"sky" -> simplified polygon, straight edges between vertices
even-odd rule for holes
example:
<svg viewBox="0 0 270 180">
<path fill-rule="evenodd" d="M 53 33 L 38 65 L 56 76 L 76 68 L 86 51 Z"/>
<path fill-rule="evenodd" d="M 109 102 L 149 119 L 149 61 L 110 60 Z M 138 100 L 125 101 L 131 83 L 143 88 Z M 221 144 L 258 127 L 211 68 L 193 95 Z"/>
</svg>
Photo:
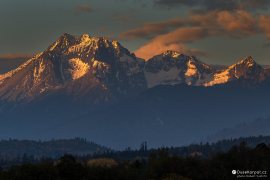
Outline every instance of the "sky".
<svg viewBox="0 0 270 180">
<path fill-rule="evenodd" d="M 9 61 L 23 57 L 28 57 L 44 50 L 60 36 L 64 33 L 79 35 L 87 33 L 91 36 L 102 36 L 117 40 L 124 46 L 139 57 L 147 59 L 168 50 L 173 50 L 190 55 L 194 55 L 206 63 L 228 65 L 234 63 L 240 59 L 250 55 L 260 64 L 270 64 L 270 0 L 45 0 L 0 0 L 0 59 Z"/>
</svg>

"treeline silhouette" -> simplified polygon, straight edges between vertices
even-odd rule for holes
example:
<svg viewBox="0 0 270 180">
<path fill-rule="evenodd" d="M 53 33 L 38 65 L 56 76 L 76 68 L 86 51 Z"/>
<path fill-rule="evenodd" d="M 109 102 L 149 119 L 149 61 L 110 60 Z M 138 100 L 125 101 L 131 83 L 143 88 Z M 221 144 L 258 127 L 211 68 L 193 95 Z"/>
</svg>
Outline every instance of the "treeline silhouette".
<svg viewBox="0 0 270 180">
<path fill-rule="evenodd" d="M 148 149 L 147 146 L 147 142 L 143 142 L 140 147 L 140 148 L 136 150 L 132 150 L 131 148 L 127 148 L 123 151 L 104 151 L 104 153 L 94 153 L 90 155 L 85 156 L 83 157 L 88 159 L 104 157 L 120 160 L 128 160 L 133 159 L 137 157 L 143 158 L 147 158 L 149 155 L 158 151 L 161 149 L 165 149 L 171 154 L 175 156 L 181 156 L 185 157 L 190 156 L 194 156 L 194 155 L 203 157 L 204 158 L 208 158 L 218 153 L 227 152 L 234 146 L 238 146 L 239 145 L 243 142 L 245 142 L 247 147 L 254 148 L 259 144 L 263 143 L 268 144 L 270 144 L 270 136 L 251 136 L 253 137 L 230 138 L 232 139 L 222 140 L 212 143 L 206 143 L 192 144 L 187 146 L 179 147 L 163 147 L 156 149 Z"/>
<path fill-rule="evenodd" d="M 101 158 L 89 159 L 77 158 L 71 155 L 66 155 L 57 160 L 45 160 L 37 164 L 26 164 L 5 169 L 0 170 L 0 179 L 3 180 L 65 180 L 100 180 L 104 179 L 109 180 L 138 180 L 151 179 L 174 180 L 187 180 L 191 179 L 200 180 L 223 180 L 236 179 L 236 175 L 232 175 L 232 170 L 256 170 L 265 171 L 269 170 L 270 164 L 270 146 L 263 143 L 258 145 L 254 148 L 248 147 L 246 143 L 241 143 L 240 145 L 232 147 L 227 153 L 218 153 L 208 158 L 204 158 L 199 155 L 187 156 L 186 157 L 173 155 L 166 149 L 162 148 L 153 152 L 146 158 L 142 158 L 138 157 L 130 160 L 116 160 L 112 158 Z"/>
<path fill-rule="evenodd" d="M 0 141 L 0 166 L 4 167 L 12 165 L 28 163 L 36 163 L 44 159 L 49 159 L 47 158 L 55 159 L 60 157 L 65 154 L 84 155 L 96 153 L 103 153 L 110 150 L 107 148 L 99 145 L 93 142 L 87 140 L 83 138 L 74 138 L 72 139 L 62 139 L 54 140 L 54 139 L 47 141 L 22 140 L 13 139 L 3 140 Z"/>
<path fill-rule="evenodd" d="M 86 139 L 80 138 L 61 140 L 40 141 L 18 140 L 13 139 L 0 141 L 0 167 L 5 168 L 15 165 L 28 164 L 26 163 L 36 164 L 45 160 L 54 160 L 59 158 L 65 154 L 70 154 L 81 160 L 101 158 L 110 158 L 121 161 L 127 160 L 127 161 L 135 159 L 135 158 L 146 159 L 152 154 L 157 152 L 161 149 L 165 150 L 169 153 L 174 156 L 188 157 L 189 156 L 199 156 L 203 158 L 208 158 L 218 153 L 229 151 L 233 146 L 239 145 L 241 142 L 245 142 L 248 147 L 253 148 L 258 144 L 264 143 L 266 144 L 270 144 L 270 136 L 260 136 L 256 137 L 251 137 L 223 140 L 213 143 L 208 143 L 192 144 L 188 146 L 178 147 L 164 147 L 157 149 L 148 149 L 147 142 L 143 142 L 138 149 L 127 148 L 122 151 L 115 151 L 92 142 L 87 141 Z"/>
</svg>

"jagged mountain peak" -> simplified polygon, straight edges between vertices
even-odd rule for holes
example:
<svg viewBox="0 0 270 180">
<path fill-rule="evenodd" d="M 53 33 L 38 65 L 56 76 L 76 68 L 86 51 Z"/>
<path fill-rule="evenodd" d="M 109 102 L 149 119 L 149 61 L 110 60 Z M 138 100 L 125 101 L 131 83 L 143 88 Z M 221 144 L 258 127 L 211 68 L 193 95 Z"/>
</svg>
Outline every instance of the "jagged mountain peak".
<svg viewBox="0 0 270 180">
<path fill-rule="evenodd" d="M 236 74 L 241 72 L 244 73 L 255 73 L 255 71 L 264 71 L 264 68 L 256 62 L 252 56 L 247 56 L 249 57 L 244 58 L 236 63 L 228 67 L 229 70 L 234 70 Z"/>
<path fill-rule="evenodd" d="M 206 83 L 205 86 L 211 86 L 219 84 L 225 84 L 233 81 L 240 80 L 246 84 L 246 85 L 259 83 L 265 80 L 266 78 L 266 72 L 263 67 L 256 63 L 256 61 L 250 56 L 249 56 L 245 58 L 232 65 L 225 69 L 219 72 L 218 72 L 213 76 L 212 80 Z"/>
<path fill-rule="evenodd" d="M 73 35 L 68 33 L 64 33 L 57 39 L 60 40 L 73 40 L 77 38 Z"/>
<path fill-rule="evenodd" d="M 167 60 L 176 60 L 174 61 L 183 60 L 195 58 L 193 56 L 189 56 L 179 52 L 170 50 L 168 50 L 160 54 L 154 56 L 147 61 L 155 59 L 166 61 Z"/>
<path fill-rule="evenodd" d="M 188 55 L 174 51 L 168 50 L 164 52 L 151 58 L 147 61 L 149 64 L 152 63 L 154 64 L 159 63 L 167 65 L 174 65 L 176 64 L 184 66 L 190 64 L 198 65 L 199 66 L 203 66 L 208 69 L 212 68 L 211 66 L 205 63 L 204 63 L 197 58 L 198 57 Z"/>
<path fill-rule="evenodd" d="M 235 64 L 231 66 L 237 66 L 238 65 L 239 66 L 240 65 L 248 67 L 259 66 L 253 58 L 252 56 L 249 56 L 241 60 Z"/>
<path fill-rule="evenodd" d="M 192 64 L 196 65 L 203 66 L 206 68 L 211 68 L 211 66 L 206 64 L 206 63 L 201 62 L 197 57 L 193 56 L 191 56 L 175 51 L 168 50 L 163 53 L 162 53 L 151 58 L 147 61 L 148 66 L 149 65 L 151 64 L 155 66 L 156 65 L 162 65 L 166 68 L 168 66 L 176 66 L 174 65 L 181 66 L 185 66 L 191 63 Z"/>
<path fill-rule="evenodd" d="M 58 54 L 65 55 L 79 54 L 82 56 L 87 56 L 83 58 L 86 59 L 89 55 L 90 54 L 95 54 L 95 51 L 107 51 L 103 49 L 106 49 L 115 55 L 120 56 L 124 54 L 131 54 L 128 50 L 121 45 L 118 41 L 112 40 L 107 39 L 109 38 L 101 37 L 93 37 L 88 34 L 84 34 L 79 36 L 75 36 L 67 33 L 65 33 L 62 35 L 51 45 L 48 48 L 44 53 L 44 56 L 48 56 L 52 55 L 53 56 Z"/>
<path fill-rule="evenodd" d="M 0 77 L 0 98 L 10 101 L 25 100 L 31 100 L 38 96 L 52 92 L 60 91 L 65 93 L 66 92 L 72 95 L 88 95 L 92 97 L 96 94 L 94 98 L 107 99 L 113 97 L 131 94 L 140 91 L 146 87 L 146 83 L 143 74 L 143 63 L 139 60 L 118 42 L 102 37 L 92 37 L 88 34 L 84 34 L 80 36 L 75 36 L 65 33 L 56 40 L 48 49 L 34 57 L 18 68 L 6 74 L 6 76 Z"/>
<path fill-rule="evenodd" d="M 62 35 L 42 53 L 38 54 L 16 69 L 0 76 L 0 99 L 15 101 L 18 100 L 31 99 L 44 94 L 48 94 L 52 92 L 63 91 L 73 95 L 90 94 L 94 95 L 99 94 L 95 97 L 106 99 L 115 96 L 129 95 L 158 85 L 164 85 L 185 84 L 193 86 L 211 86 L 219 84 L 225 84 L 237 80 L 246 80 L 254 82 L 260 82 L 264 80 L 266 76 L 266 71 L 249 56 L 241 60 L 237 63 L 225 69 L 219 71 L 215 70 L 212 66 L 202 62 L 196 57 L 169 50 L 162 53 L 151 58 L 147 61 L 141 60 L 131 53 L 117 41 L 102 37 L 93 37 L 88 34 L 76 36 L 66 33 Z"/>
<path fill-rule="evenodd" d="M 65 33 L 62 35 L 50 46 L 49 47 L 47 51 L 55 51 L 60 49 L 61 50 L 65 50 L 69 47 L 75 44 L 76 42 L 76 37 L 70 34 L 66 33 Z"/>
<path fill-rule="evenodd" d="M 160 55 L 165 56 L 167 56 L 175 58 L 179 57 L 180 55 L 184 55 L 179 53 L 180 52 L 169 50 L 166 51 Z"/>
<path fill-rule="evenodd" d="M 88 34 L 82 34 L 80 37 L 81 41 L 89 41 L 91 38 L 92 37 Z"/>
<path fill-rule="evenodd" d="M 213 70 L 211 66 L 204 63 L 200 61 L 194 56 L 190 56 L 173 51 L 167 51 L 163 53 L 153 57 L 146 62 L 145 69 L 145 75 L 148 82 L 148 87 L 153 87 L 157 85 L 164 84 L 178 84 L 182 83 L 190 85 L 199 85 L 207 79 L 213 72 Z"/>
</svg>

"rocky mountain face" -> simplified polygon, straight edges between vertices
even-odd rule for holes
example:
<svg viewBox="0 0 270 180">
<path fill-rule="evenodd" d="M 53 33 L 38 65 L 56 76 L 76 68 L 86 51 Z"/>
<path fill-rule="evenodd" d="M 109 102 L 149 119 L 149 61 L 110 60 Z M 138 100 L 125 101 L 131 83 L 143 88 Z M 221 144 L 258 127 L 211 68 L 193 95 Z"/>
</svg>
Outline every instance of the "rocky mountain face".
<svg viewBox="0 0 270 180">
<path fill-rule="evenodd" d="M 67 34 L 64 34 L 45 51 L 37 55 L 16 69 L 0 76 L 0 96 L 2 100 L 13 101 L 30 101 L 39 96 L 46 94 L 60 91 L 73 96 L 80 97 L 89 97 L 93 102 L 98 101 L 108 101 L 108 100 L 142 91 L 146 88 L 146 84 L 143 71 L 144 62 L 138 59 L 120 44 L 116 41 L 110 41 L 104 38 L 91 37 L 85 34 L 78 37 Z"/>
<path fill-rule="evenodd" d="M 266 76 L 269 77 L 270 77 L 270 68 L 268 67 L 265 68 Z"/>
<path fill-rule="evenodd" d="M 64 34 L 43 52 L 35 56 L 17 68 L 4 74 L 0 75 L 0 130 L 2 138 L 17 137 L 28 139 L 37 138 L 78 137 L 85 137 L 112 147 L 122 147 L 133 146 L 147 140 L 154 146 L 167 145 L 181 145 L 201 140 L 201 138 L 224 128 L 259 117 L 269 117 L 270 85 L 269 81 L 270 71 L 257 64 L 250 56 L 231 66 L 214 66 L 201 62 L 198 58 L 171 51 L 167 51 L 148 60 L 141 60 L 131 53 L 118 42 L 109 40 L 105 38 L 92 37 L 86 34 L 81 36 L 75 36 Z M 246 88 L 248 86 L 257 88 Z"/>
<path fill-rule="evenodd" d="M 0 94 L 1 100 L 10 102 L 31 101 L 41 96 L 58 93 L 62 93 L 77 99 L 81 98 L 92 103 L 106 102 L 124 97 L 128 97 L 133 94 L 139 93 L 153 87 L 160 85 L 166 85 L 185 84 L 191 86 L 212 86 L 221 84 L 225 84 L 239 80 L 254 84 L 260 83 L 265 80 L 269 72 L 255 62 L 252 57 L 248 57 L 229 67 L 221 70 L 200 61 L 195 56 L 188 56 L 172 51 L 168 51 L 154 57 L 146 61 L 140 59 L 131 53 L 118 42 L 109 40 L 105 38 L 90 37 L 89 35 L 75 36 L 68 34 L 63 34 L 59 39 L 50 46 L 43 52 L 35 56 L 14 70 L 0 76 Z"/>
<path fill-rule="evenodd" d="M 243 81 L 247 84 L 258 84 L 264 81 L 269 76 L 269 72 L 253 60 L 252 57 L 248 57 L 231 66 L 222 69 L 203 63 L 193 56 L 188 56 L 172 51 L 167 51 L 146 61 L 138 58 L 116 41 L 111 41 L 105 38 L 91 37 L 86 34 L 79 36 L 75 36 L 68 34 L 63 34 L 59 39 L 50 46 L 43 52 L 35 56 L 14 70 L 0 76 L 0 99 L 9 102 L 31 101 L 49 94 L 53 94 L 58 93 L 65 94 L 75 99 L 83 99 L 93 104 L 115 100 L 124 97 L 128 97 L 159 85 L 170 85 L 183 84 L 191 86 L 211 86 L 223 84 L 227 84 L 231 82 Z"/>
<path fill-rule="evenodd" d="M 238 80 L 245 81 L 250 84 L 257 84 L 263 82 L 267 77 L 267 72 L 263 67 L 259 65 L 254 61 L 252 57 L 250 57 L 250 56 L 246 58 L 233 65 L 229 66 L 229 67 L 214 74 L 212 78 L 209 82 L 205 83 L 205 86 L 211 86 L 219 84 L 225 84 L 232 81 L 236 81 Z"/>
<path fill-rule="evenodd" d="M 146 63 L 144 72 L 149 88 L 159 85 L 166 84 L 170 85 L 179 84 L 183 83 L 189 85 L 202 85 L 214 74 L 214 70 L 211 66 L 201 62 L 192 56 L 188 56 L 171 51 L 166 52 L 149 59 Z"/>
<path fill-rule="evenodd" d="M 252 85 L 261 83 L 269 76 L 269 72 L 261 66 L 254 61 L 252 57 L 248 57 L 230 66 L 223 69 L 217 68 L 213 66 L 206 64 L 196 59 L 196 57 L 188 56 L 183 55 L 176 52 L 169 51 L 154 57 L 147 61 L 145 67 L 145 76 L 148 83 L 148 87 L 152 87 L 163 84 L 164 85 L 185 84 L 193 86 L 212 86 L 222 84 L 227 84 L 231 82 L 238 81 L 244 81 L 248 84 Z"/>
</svg>

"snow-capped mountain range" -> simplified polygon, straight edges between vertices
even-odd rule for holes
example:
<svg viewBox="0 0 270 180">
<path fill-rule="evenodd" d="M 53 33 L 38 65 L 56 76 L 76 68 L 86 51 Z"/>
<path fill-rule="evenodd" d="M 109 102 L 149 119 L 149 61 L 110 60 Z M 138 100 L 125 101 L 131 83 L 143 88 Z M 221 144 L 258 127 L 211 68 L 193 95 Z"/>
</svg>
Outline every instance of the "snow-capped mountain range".
<svg viewBox="0 0 270 180">
<path fill-rule="evenodd" d="M 209 65 L 200 61 L 197 57 L 189 56 L 172 51 L 168 51 L 147 60 L 138 58 L 118 42 L 100 37 L 92 37 L 86 34 L 79 36 L 64 34 L 44 51 L 36 55 L 17 68 L 4 74 L 0 75 L 0 126 L 1 138 L 7 138 L 48 139 L 60 137 L 86 137 L 102 144 L 113 147 L 123 147 L 133 146 L 147 140 L 154 146 L 167 145 L 179 145 L 199 141 L 204 137 L 226 127 L 230 127 L 237 123 L 249 121 L 259 117 L 269 117 L 270 85 L 270 73 L 269 69 L 258 64 L 250 57 L 242 59 L 234 65 L 228 66 Z"/>
<path fill-rule="evenodd" d="M 131 95 L 159 85 L 166 85 L 185 84 L 191 86 L 205 86 L 205 87 L 228 83 L 239 80 L 249 81 L 253 84 L 261 83 L 269 77 L 269 72 L 255 62 L 252 57 L 248 57 L 229 67 L 218 71 L 214 66 L 203 63 L 193 56 L 189 56 L 172 51 L 168 51 L 154 57 L 146 61 L 138 58 L 132 53 L 116 41 L 111 41 L 102 37 L 92 37 L 86 34 L 79 36 L 75 36 L 68 34 L 64 34 L 46 50 L 30 59 L 16 69 L 4 74 L 0 75 L 0 99 L 8 102 L 19 101 L 31 101 L 40 96 L 61 92 L 76 98 L 85 98 L 97 103 Z"/>
<path fill-rule="evenodd" d="M 110 41 L 104 38 L 91 37 L 85 34 L 78 37 L 67 34 L 64 34 L 45 51 L 35 56 L 16 69 L 0 76 L 0 97 L 5 100 L 12 101 L 31 100 L 41 95 L 59 91 L 76 96 L 90 96 L 93 101 L 102 99 L 105 100 L 119 96 L 124 96 L 131 93 L 134 93 L 146 88 L 146 84 L 143 71 L 144 62 L 136 57 L 123 47 L 116 41 Z"/>
<path fill-rule="evenodd" d="M 196 57 L 190 56 L 186 56 L 186 55 L 171 51 L 166 52 L 149 59 L 146 63 L 144 71 L 147 82 L 149 88 L 159 85 L 164 84 L 177 84 L 184 83 L 188 85 L 203 86 L 211 77 L 214 73 L 214 69 L 211 66 L 199 61 Z"/>
</svg>

